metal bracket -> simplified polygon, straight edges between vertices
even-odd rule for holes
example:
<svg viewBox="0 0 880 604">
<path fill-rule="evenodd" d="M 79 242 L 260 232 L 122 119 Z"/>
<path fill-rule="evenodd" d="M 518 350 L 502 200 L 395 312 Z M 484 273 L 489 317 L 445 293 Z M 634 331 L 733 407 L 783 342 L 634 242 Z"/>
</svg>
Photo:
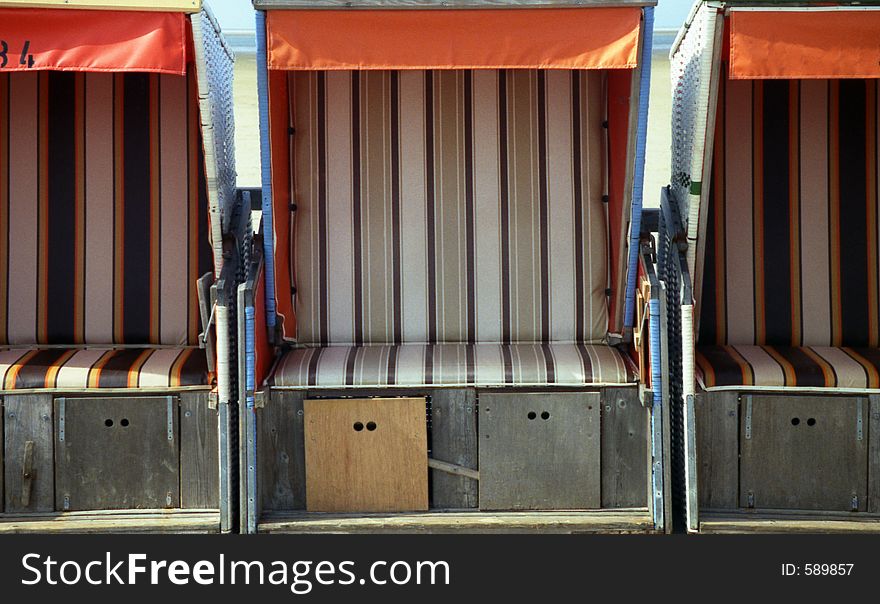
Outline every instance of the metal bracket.
<svg viewBox="0 0 880 604">
<path fill-rule="evenodd" d="M 642 407 L 649 409 L 653 407 L 654 401 L 653 393 L 653 389 L 645 387 L 644 384 L 639 384 L 639 388 L 640 400 Z"/>
<path fill-rule="evenodd" d="M 749 491 L 747 495 L 747 504 L 748 508 L 753 509 L 755 506 L 755 497 L 753 492 Z"/>
<path fill-rule="evenodd" d="M 254 393 L 254 408 L 264 408 L 269 400 L 269 393 L 268 389 L 263 391 L 258 391 Z"/>
<path fill-rule="evenodd" d="M 212 410 L 216 410 L 218 406 L 219 402 L 219 392 L 213 391 L 208 393 L 208 408 Z"/>
<path fill-rule="evenodd" d="M 745 427 L 745 439 L 751 439 L 752 427 L 752 400 L 750 395 L 746 399 Z"/>
<path fill-rule="evenodd" d="M 851 511 L 855 512 L 859 510 L 859 500 L 858 495 L 853 494 L 851 500 Z"/>
<path fill-rule="evenodd" d="M 35 441 L 25 441 L 22 469 L 22 484 L 21 503 L 22 507 L 28 507 L 30 504 L 30 499 L 34 476 L 33 465 L 34 449 Z"/>
<path fill-rule="evenodd" d="M 65 511 L 69 511 L 70 509 L 70 498 L 69 494 L 65 494 L 63 498 L 63 510 Z"/>
<path fill-rule="evenodd" d="M 57 399 L 58 403 L 58 437 L 60 442 L 65 442 L 65 405 L 66 399 L 62 397 Z"/>
<path fill-rule="evenodd" d="M 170 442 L 174 440 L 174 397 L 167 397 L 167 438 Z"/>
<path fill-rule="evenodd" d="M 863 441 L 863 401 L 859 398 L 857 406 L 857 441 Z"/>
</svg>

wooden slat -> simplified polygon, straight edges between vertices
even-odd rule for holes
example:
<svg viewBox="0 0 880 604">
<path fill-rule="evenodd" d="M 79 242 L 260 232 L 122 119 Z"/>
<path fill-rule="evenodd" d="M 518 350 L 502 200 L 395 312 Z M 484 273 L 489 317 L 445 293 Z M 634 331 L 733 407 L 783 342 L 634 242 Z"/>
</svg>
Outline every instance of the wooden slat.
<svg viewBox="0 0 880 604">
<path fill-rule="evenodd" d="M 201 11 L 202 0 L 4 0 L 1 8 L 32 8 L 120 10 L 127 10 L 194 13 Z"/>
<path fill-rule="evenodd" d="M 305 508 L 305 460 L 303 432 L 303 393 L 295 391 L 277 391 L 272 391 L 264 407 L 257 410 L 257 454 L 258 460 L 257 477 L 261 509 L 269 511 L 276 510 L 301 510 Z"/>
<path fill-rule="evenodd" d="M 648 468 L 648 427 L 649 415 L 638 399 L 638 388 L 610 388 L 603 391 L 601 438 L 601 508 L 622 508 L 646 505 Z"/>
<path fill-rule="evenodd" d="M 47 533 L 51 534 L 68 533 L 173 533 L 218 533 L 220 529 L 220 512 L 207 510 L 177 511 L 158 511 L 132 513 L 128 511 L 115 511 L 111 513 L 89 512 L 60 513 L 49 515 L 0 515 L 0 534 L 21 533 Z"/>
<path fill-rule="evenodd" d="M 852 515 L 820 516 L 763 514 L 716 514 L 701 512 L 700 532 L 721 534 L 766 533 L 807 533 L 811 534 L 824 533 L 880 533 L 880 518 L 869 518 L 853 519 Z"/>
<path fill-rule="evenodd" d="M 702 393 L 696 398 L 695 407 L 697 446 L 699 504 L 701 508 L 732 509 L 737 508 L 737 497 L 739 477 L 738 466 L 739 429 L 737 392 L 721 391 L 709 393 Z"/>
<path fill-rule="evenodd" d="M 434 459 L 477 470 L 478 465 L 478 442 L 476 422 L 476 392 L 472 389 L 456 389 L 454 390 L 438 390 L 432 394 L 432 412 L 431 451 Z M 434 469 L 432 473 L 432 508 L 477 508 L 479 490 L 477 482 L 464 476 L 457 476 Z"/>
<path fill-rule="evenodd" d="M 214 509 L 219 507 L 219 437 L 218 414 L 216 409 L 209 409 L 207 392 L 200 393 L 181 393 L 180 398 L 180 429 L 181 433 L 180 446 L 180 495 L 182 508 L 207 508 Z"/>
<path fill-rule="evenodd" d="M 653 533 L 653 521 L 649 512 L 644 509 L 628 510 L 577 512 L 517 512 L 485 513 L 461 511 L 451 512 L 434 512 L 415 514 L 366 515 L 324 514 L 311 513 L 264 515 L 258 527 L 258 532 L 273 533 L 514 533 Z"/>
<path fill-rule="evenodd" d="M 53 474 L 54 460 L 53 441 L 52 396 L 45 394 L 35 395 L 7 395 L 4 402 L 5 458 L 5 512 L 54 511 L 54 481 Z M 28 479 L 23 476 L 23 464 L 27 442 L 33 442 L 30 475 Z M 29 493 L 24 494 L 25 487 Z"/>
<path fill-rule="evenodd" d="M 869 414 L 870 420 L 866 423 L 867 427 L 866 434 L 869 443 L 868 460 L 868 511 L 872 513 L 880 513 L 880 395 L 870 395 L 870 410 Z"/>
<path fill-rule="evenodd" d="M 426 402 L 425 398 L 375 398 L 365 399 L 304 400 L 306 481 L 306 508 L 311 511 L 336 512 L 380 512 L 428 510 Z"/>
</svg>

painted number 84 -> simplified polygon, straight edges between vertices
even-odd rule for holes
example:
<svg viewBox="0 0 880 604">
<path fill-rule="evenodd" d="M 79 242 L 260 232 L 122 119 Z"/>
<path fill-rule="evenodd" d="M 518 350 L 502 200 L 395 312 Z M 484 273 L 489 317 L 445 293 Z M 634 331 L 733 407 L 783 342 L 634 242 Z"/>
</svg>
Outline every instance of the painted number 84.
<svg viewBox="0 0 880 604">
<path fill-rule="evenodd" d="M 30 41 L 25 39 L 19 55 L 19 65 L 24 65 L 28 68 L 32 68 L 34 64 L 34 55 L 29 53 L 30 47 Z M 9 44 L 4 40 L 0 40 L 0 69 L 5 68 L 9 65 L 10 60 L 9 56 L 10 52 Z"/>
</svg>

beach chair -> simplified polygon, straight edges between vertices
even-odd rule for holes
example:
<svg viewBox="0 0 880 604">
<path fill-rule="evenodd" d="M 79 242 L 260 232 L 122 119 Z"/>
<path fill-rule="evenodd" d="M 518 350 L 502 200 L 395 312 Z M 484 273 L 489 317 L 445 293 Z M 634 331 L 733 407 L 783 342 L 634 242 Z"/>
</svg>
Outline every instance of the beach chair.
<svg viewBox="0 0 880 604">
<path fill-rule="evenodd" d="M 263 181 L 262 224 L 248 279 L 239 289 L 242 526 L 250 532 L 585 532 L 652 532 L 666 529 L 668 479 L 663 461 L 668 419 L 661 411 L 660 297 L 649 238 L 640 238 L 641 196 L 651 48 L 653 2 L 590 2 L 388 1 L 320 2 L 256 0 Z"/>
<path fill-rule="evenodd" d="M 706 532 L 877 530 L 880 507 L 880 290 L 878 286 L 878 65 L 872 43 L 880 33 L 879 7 L 845 2 L 763 6 L 742 2 L 697 2 L 671 54 L 674 97 L 672 186 L 664 193 L 659 273 L 668 293 L 674 464 L 680 487 L 675 496 L 682 528 Z"/>
<path fill-rule="evenodd" d="M 232 56 L 211 13 L 197 0 L 11 2 L 0 6 L 0 351 L 0 400 L 3 410 L 0 531 L 218 532 L 231 530 L 237 518 L 237 447 L 229 440 L 236 376 L 230 373 L 229 301 L 235 302 L 236 255 L 224 256 L 223 235 L 234 219 L 235 185 L 231 96 Z"/>
</svg>

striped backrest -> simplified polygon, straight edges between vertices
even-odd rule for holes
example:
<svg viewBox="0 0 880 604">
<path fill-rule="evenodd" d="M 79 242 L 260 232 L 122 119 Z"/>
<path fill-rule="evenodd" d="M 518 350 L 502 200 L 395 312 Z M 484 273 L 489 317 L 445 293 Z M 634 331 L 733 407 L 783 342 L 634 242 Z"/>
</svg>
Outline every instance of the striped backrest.
<svg viewBox="0 0 880 604">
<path fill-rule="evenodd" d="M 198 276 L 213 269 L 208 232 L 208 206 L 195 77 L 132 73 L 123 74 L 44 72 L 0 74 L 0 344 L 29 345 L 130 344 L 195 345 L 200 328 L 196 283 Z"/>
<path fill-rule="evenodd" d="M 877 80 L 738 81 L 722 79 L 716 129 L 700 318 L 700 342 L 707 344 L 748 344 L 790 346 L 877 346 L 880 339 L 878 272 L 878 98 Z"/>
<path fill-rule="evenodd" d="M 602 197 L 605 191 L 604 76 L 600 71 L 451 71 L 291 72 L 289 81 L 292 103 L 295 215 L 291 248 L 299 344 L 478 342 L 595 342 L 607 333 L 607 232 Z"/>
</svg>

